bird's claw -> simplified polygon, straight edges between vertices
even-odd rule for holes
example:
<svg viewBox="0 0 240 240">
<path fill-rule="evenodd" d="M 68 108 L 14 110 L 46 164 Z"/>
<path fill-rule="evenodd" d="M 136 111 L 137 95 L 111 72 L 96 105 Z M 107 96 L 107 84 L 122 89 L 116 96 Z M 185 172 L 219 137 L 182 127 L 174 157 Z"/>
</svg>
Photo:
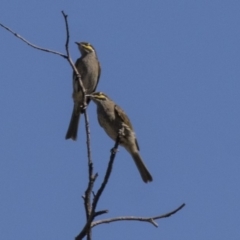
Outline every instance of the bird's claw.
<svg viewBox="0 0 240 240">
<path fill-rule="evenodd" d="M 119 150 L 116 148 L 112 148 L 111 151 L 112 154 L 116 154 Z"/>
</svg>

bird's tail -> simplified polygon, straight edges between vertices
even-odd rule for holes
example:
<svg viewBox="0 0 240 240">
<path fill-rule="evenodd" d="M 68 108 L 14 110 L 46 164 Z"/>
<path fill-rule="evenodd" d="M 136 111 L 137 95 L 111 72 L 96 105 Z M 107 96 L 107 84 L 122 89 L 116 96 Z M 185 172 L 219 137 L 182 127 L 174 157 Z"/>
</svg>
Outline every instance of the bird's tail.
<svg viewBox="0 0 240 240">
<path fill-rule="evenodd" d="M 77 138 L 78 127 L 80 119 L 80 114 L 82 113 L 78 112 L 76 114 L 75 108 L 73 108 L 73 110 L 69 126 L 66 134 L 65 139 L 69 139 L 71 138 L 72 140 L 76 140 Z"/>
<path fill-rule="evenodd" d="M 151 182 L 153 179 L 150 173 L 144 163 L 139 153 L 138 152 L 134 152 L 133 154 L 132 152 L 132 156 L 137 167 L 144 182 L 147 183 L 147 182 Z"/>
</svg>

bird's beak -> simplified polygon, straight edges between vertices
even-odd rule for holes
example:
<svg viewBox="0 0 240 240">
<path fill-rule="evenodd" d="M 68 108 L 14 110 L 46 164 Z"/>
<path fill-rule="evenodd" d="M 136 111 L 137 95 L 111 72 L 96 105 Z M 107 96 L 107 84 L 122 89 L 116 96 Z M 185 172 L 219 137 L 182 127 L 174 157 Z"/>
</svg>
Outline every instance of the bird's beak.
<svg viewBox="0 0 240 240">
<path fill-rule="evenodd" d="M 78 46 L 81 45 L 77 42 L 74 43 L 77 44 Z"/>
</svg>

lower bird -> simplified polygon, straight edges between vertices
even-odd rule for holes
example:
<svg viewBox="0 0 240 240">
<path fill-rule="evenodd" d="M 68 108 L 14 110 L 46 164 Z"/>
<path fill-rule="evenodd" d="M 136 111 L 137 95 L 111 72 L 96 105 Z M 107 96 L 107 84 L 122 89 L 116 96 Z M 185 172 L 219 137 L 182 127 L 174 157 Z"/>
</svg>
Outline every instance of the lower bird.
<svg viewBox="0 0 240 240">
<path fill-rule="evenodd" d="M 120 143 L 131 155 L 138 169 L 143 181 L 146 183 L 152 181 L 153 179 L 150 173 L 144 163 L 139 153 L 139 146 L 131 123 L 128 117 L 124 111 L 117 105 L 105 94 L 101 92 L 96 92 L 88 95 L 93 101 L 97 106 L 97 111 L 98 121 L 100 125 L 105 131 L 109 137 L 115 141 L 117 138 L 120 130 L 122 130 L 122 133 L 120 137 Z"/>
</svg>

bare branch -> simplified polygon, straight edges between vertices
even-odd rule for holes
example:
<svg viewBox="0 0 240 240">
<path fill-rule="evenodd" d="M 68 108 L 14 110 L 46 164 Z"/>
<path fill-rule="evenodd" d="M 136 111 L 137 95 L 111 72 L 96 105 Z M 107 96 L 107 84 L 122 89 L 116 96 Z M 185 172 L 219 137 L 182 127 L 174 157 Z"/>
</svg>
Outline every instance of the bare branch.
<svg viewBox="0 0 240 240">
<path fill-rule="evenodd" d="M 63 15 L 65 21 L 66 31 L 67 36 L 65 46 L 67 55 L 67 59 L 73 70 L 74 71 L 79 82 L 79 84 L 83 93 L 83 98 L 84 100 L 83 105 L 85 109 L 86 106 L 86 91 L 83 85 L 81 78 L 81 76 L 72 60 L 70 57 L 69 50 L 69 46 L 68 48 L 69 42 L 69 30 L 67 18 L 69 16 L 65 14 L 63 10 L 62 12 L 62 16 Z"/>
<path fill-rule="evenodd" d="M 92 211 L 91 200 L 91 194 L 94 184 L 95 181 L 98 175 L 97 174 L 93 175 L 92 176 L 92 172 L 91 175 L 88 176 L 90 177 L 88 182 L 88 186 L 85 192 L 84 200 L 84 204 L 86 213 L 87 220 L 88 220 L 90 216 Z M 92 163 L 87 167 L 89 168 L 89 172 L 93 171 L 92 168 L 93 170 L 93 165 Z"/>
<path fill-rule="evenodd" d="M 75 73 L 78 80 L 83 93 L 84 102 L 83 105 L 86 106 L 86 101 L 85 92 L 86 92 L 81 80 L 81 76 L 78 71 L 70 56 L 69 49 L 69 39 L 70 37 L 69 32 L 69 28 L 67 18 L 68 16 L 62 10 L 62 14 L 63 16 L 65 21 L 66 33 L 66 41 L 65 46 L 67 55 L 65 55 L 61 53 L 47 49 L 39 47 L 31 43 L 13 31 L 11 29 L 0 23 L 1 28 L 2 27 L 27 44 L 32 47 L 39 50 L 51 53 L 56 54 L 67 59 L 67 60 Z M 93 183 L 92 174 L 93 170 L 91 157 L 90 142 L 90 134 L 88 117 L 86 111 L 85 113 L 86 128 L 87 142 L 88 159 L 89 165 L 89 181 L 88 192 L 92 193 L 91 192 L 93 186 L 92 181 Z M 86 194 L 85 199 L 84 197 L 85 202 L 85 206 L 89 205 L 88 206 L 86 210 L 87 212 L 86 214 L 88 219 L 91 209 L 91 205 L 90 198 L 91 194 Z"/>
<path fill-rule="evenodd" d="M 120 133 L 117 138 L 114 146 L 112 150 L 111 149 L 111 154 L 106 173 L 104 179 L 93 200 L 91 214 L 87 222 L 82 230 L 79 234 L 75 239 L 76 240 L 80 240 L 84 238 L 88 233 L 90 231 L 92 222 L 96 216 L 97 216 L 98 212 L 96 214 L 95 210 L 100 197 L 107 183 L 111 173 L 114 160 L 116 155 L 120 140 Z"/>
<path fill-rule="evenodd" d="M 93 164 L 91 155 L 90 140 L 90 136 L 89 121 L 86 109 L 84 112 L 85 120 L 86 138 L 87 138 L 86 142 L 87 146 L 88 164 L 88 178 L 89 178 L 88 182 L 88 186 L 85 192 L 84 201 L 85 210 L 86 214 L 86 219 L 88 220 L 90 216 L 92 211 L 91 200 L 91 194 L 94 184 L 95 181 L 97 177 L 97 175 L 96 173 L 93 177 Z"/>
<path fill-rule="evenodd" d="M 84 95 L 85 98 L 85 89 L 83 86 L 82 82 L 80 81 L 81 79 L 81 77 L 76 68 L 71 58 L 70 59 L 69 49 L 68 44 L 69 46 L 69 29 L 67 19 L 67 15 L 62 11 L 63 16 L 64 16 L 66 28 L 67 34 L 66 45 L 65 43 L 66 51 L 67 55 L 62 54 L 62 53 L 51 50 L 37 46 L 31 43 L 15 32 L 8 27 L 0 23 L 1 28 L 2 27 L 24 42 L 28 45 L 38 50 L 43 51 L 54 54 L 58 55 L 66 59 L 67 59 L 73 70 L 76 74 L 77 78 L 78 78 L 80 83 L 80 87 L 82 88 Z"/>
<path fill-rule="evenodd" d="M 165 218 L 169 217 L 177 212 L 182 209 L 185 205 L 185 203 L 184 203 L 176 209 L 168 213 L 161 215 L 153 217 L 144 217 L 126 216 L 113 218 L 92 222 L 91 227 L 92 228 L 100 224 L 109 223 L 117 221 L 137 221 L 148 222 L 152 224 L 156 227 L 158 227 L 158 224 L 153 220 L 162 219 L 160 218 Z"/>
<path fill-rule="evenodd" d="M 15 32 L 9 28 L 4 25 L 0 23 L 1 28 L 2 27 L 11 33 L 18 38 L 24 42 L 28 45 L 38 50 L 39 50 L 55 54 L 60 56 L 64 58 L 67 58 L 67 56 L 63 54 L 62 53 L 47 49 L 39 47 L 31 43 Z"/>
<path fill-rule="evenodd" d="M 87 146 L 88 162 L 88 170 L 89 174 L 88 186 L 83 197 L 84 201 L 84 205 L 86 214 L 86 219 L 88 220 L 90 216 L 92 211 L 91 200 L 91 195 L 94 184 L 95 181 L 98 175 L 97 174 L 93 175 L 93 164 L 91 155 L 90 140 L 90 134 L 89 121 L 86 109 L 84 113 L 85 119 L 85 126 L 87 139 L 86 142 Z"/>
<path fill-rule="evenodd" d="M 102 193 L 105 188 L 106 185 L 110 176 L 112 169 L 113 164 L 117 151 L 120 141 L 121 136 L 119 134 L 116 140 L 115 144 L 112 150 L 111 149 L 111 154 L 110 159 L 106 173 L 103 181 L 93 200 L 92 208 L 94 212 L 95 211 L 97 204 Z"/>
<path fill-rule="evenodd" d="M 91 240 L 91 237 L 92 235 L 90 230 L 87 235 L 87 240 Z"/>
<path fill-rule="evenodd" d="M 88 162 L 89 168 L 89 181 L 92 181 L 94 177 L 95 180 L 97 176 L 93 177 L 93 165 L 91 153 L 90 142 L 90 134 L 89 121 L 86 109 L 84 112 L 85 120 L 85 125 L 86 133 L 87 141 L 86 139 L 87 147 Z M 90 195 L 92 191 L 93 190 L 91 190 Z"/>
<path fill-rule="evenodd" d="M 94 217 L 96 217 L 100 215 L 108 213 L 108 210 L 100 210 L 102 211 L 95 212 Z"/>
<path fill-rule="evenodd" d="M 91 199 L 91 194 L 97 175 L 93 176 L 93 164 L 91 155 L 90 140 L 90 134 L 89 121 L 86 109 L 84 110 L 85 124 L 86 134 L 87 142 L 86 140 L 87 148 L 88 161 L 89 177 L 88 186 L 85 192 L 84 200 L 84 204 L 86 215 L 86 220 L 91 222 L 92 220 L 90 221 L 93 211 L 92 212 Z M 86 108 L 86 91 L 83 85 L 82 81 L 81 76 L 71 58 L 70 59 L 69 46 L 69 37 L 70 39 L 68 22 L 67 18 L 68 16 L 62 10 L 62 14 L 63 16 L 65 21 L 66 33 L 66 40 L 65 47 L 67 55 L 67 59 L 72 68 L 75 73 L 77 79 L 78 79 L 81 90 L 83 94 L 84 103 L 83 101 L 84 108 Z M 85 235 L 87 235 L 87 239 L 90 240 L 91 238 L 91 228 L 88 228 Z"/>
<path fill-rule="evenodd" d="M 70 56 L 69 49 L 69 37 L 70 39 L 69 30 L 67 18 L 69 16 L 65 14 L 63 10 L 62 13 L 64 17 L 66 30 L 66 36 L 67 34 L 65 46 L 67 55 L 69 57 Z"/>
</svg>

